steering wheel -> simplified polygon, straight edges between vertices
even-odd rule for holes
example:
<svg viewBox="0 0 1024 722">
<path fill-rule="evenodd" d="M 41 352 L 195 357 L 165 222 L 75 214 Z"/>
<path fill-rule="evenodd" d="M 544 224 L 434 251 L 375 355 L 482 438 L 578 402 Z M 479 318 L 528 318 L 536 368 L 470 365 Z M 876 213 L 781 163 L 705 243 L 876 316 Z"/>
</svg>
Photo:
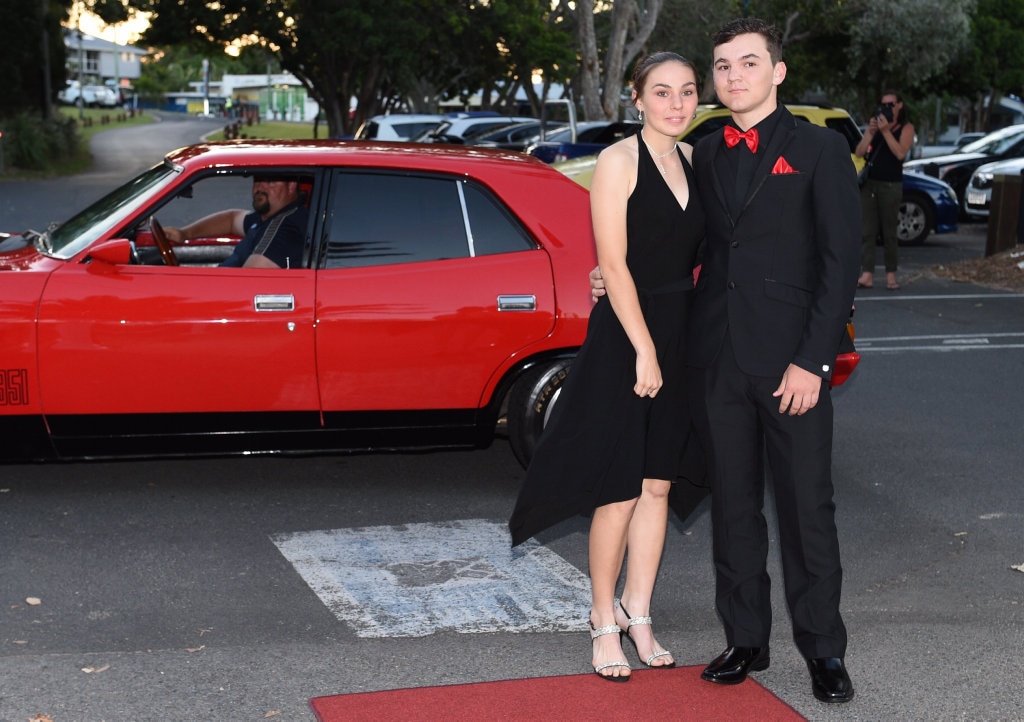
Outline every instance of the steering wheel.
<svg viewBox="0 0 1024 722">
<path fill-rule="evenodd" d="M 162 226 L 155 216 L 150 216 L 150 229 L 156 245 L 166 266 L 178 266 L 179 262 L 174 252 L 172 245 L 165 232 Z"/>
</svg>

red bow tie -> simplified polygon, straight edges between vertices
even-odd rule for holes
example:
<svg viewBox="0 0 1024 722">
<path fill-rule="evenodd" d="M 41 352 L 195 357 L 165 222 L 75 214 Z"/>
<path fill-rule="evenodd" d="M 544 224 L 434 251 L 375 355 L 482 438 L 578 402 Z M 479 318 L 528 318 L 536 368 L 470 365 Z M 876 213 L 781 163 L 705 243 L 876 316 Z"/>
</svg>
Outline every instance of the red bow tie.
<svg viewBox="0 0 1024 722">
<path fill-rule="evenodd" d="M 734 147 L 739 143 L 741 139 L 746 141 L 746 144 L 751 153 L 756 153 L 758 145 L 758 133 L 756 128 L 752 128 L 745 132 L 741 132 L 733 126 L 726 125 L 724 129 L 724 138 L 726 145 L 730 148 Z"/>
</svg>

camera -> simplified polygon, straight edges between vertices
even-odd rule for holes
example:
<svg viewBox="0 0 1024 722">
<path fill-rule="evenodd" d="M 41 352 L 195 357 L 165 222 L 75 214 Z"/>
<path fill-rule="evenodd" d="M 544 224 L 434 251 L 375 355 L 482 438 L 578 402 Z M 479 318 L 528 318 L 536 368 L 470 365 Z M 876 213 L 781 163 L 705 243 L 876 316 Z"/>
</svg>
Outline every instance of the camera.
<svg viewBox="0 0 1024 722">
<path fill-rule="evenodd" d="M 893 122 L 893 108 L 883 105 L 878 105 L 875 110 L 874 117 L 882 116 L 885 117 L 888 122 Z"/>
</svg>

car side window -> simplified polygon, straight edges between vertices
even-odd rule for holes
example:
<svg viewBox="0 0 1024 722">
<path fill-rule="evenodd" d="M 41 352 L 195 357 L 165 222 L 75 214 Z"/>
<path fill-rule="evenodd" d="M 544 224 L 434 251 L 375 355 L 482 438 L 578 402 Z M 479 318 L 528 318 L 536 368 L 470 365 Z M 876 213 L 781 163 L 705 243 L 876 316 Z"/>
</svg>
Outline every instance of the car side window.
<svg viewBox="0 0 1024 722">
<path fill-rule="evenodd" d="M 459 178 L 339 171 L 333 181 L 325 231 L 326 244 L 321 263 L 321 268 L 349 268 L 440 260 L 525 250 L 536 247 L 509 212 L 487 191 Z"/>
<path fill-rule="evenodd" d="M 535 248 L 536 244 L 506 208 L 491 194 L 480 187 L 469 183 L 462 183 L 463 192 L 472 235 L 473 256 L 489 255 L 520 251 Z"/>
<path fill-rule="evenodd" d="M 848 118 L 827 118 L 825 122 L 827 127 L 840 133 L 847 139 L 850 148 L 850 152 L 853 153 L 861 138 L 861 133 L 854 123 Z"/>
</svg>

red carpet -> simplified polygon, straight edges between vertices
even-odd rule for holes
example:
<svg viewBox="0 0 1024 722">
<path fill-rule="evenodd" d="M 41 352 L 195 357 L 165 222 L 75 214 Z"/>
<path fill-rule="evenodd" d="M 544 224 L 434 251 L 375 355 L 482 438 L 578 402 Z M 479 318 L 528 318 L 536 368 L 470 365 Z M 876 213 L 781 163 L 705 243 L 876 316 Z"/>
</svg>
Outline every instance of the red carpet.
<svg viewBox="0 0 1024 722">
<path fill-rule="evenodd" d="M 311 700 L 310 704 L 319 722 L 426 720 L 650 720 L 669 720 L 791 722 L 806 719 L 751 678 L 736 686 L 714 685 L 700 680 L 700 665 L 663 670 L 634 670 L 632 680 L 624 684 L 606 682 L 591 674 L 404 689 L 320 697 Z"/>
</svg>

